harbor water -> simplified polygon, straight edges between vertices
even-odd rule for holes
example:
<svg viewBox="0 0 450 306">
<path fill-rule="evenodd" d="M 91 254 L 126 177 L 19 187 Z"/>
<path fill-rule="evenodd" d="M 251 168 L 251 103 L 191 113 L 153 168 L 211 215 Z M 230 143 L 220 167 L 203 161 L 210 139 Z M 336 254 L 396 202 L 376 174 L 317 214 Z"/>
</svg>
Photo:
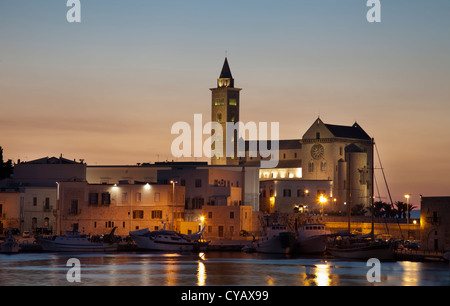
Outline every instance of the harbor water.
<svg viewBox="0 0 450 306">
<path fill-rule="evenodd" d="M 379 266 L 379 281 L 375 282 L 367 280 L 371 268 L 366 261 L 354 261 L 323 257 L 289 257 L 278 255 L 232 252 L 212 252 L 196 254 L 156 253 L 131 252 L 127 253 L 95 254 L 60 253 L 47 253 L 23 253 L 8 255 L 0 254 L 0 286 L 7 286 L 175 286 L 350 286 L 450 286 L 450 268 L 448 262 L 411 262 L 407 261 L 389 262 L 381 262 Z M 79 260 L 79 282 L 71 282 L 68 276 L 73 265 L 67 263 L 72 258 Z"/>
</svg>

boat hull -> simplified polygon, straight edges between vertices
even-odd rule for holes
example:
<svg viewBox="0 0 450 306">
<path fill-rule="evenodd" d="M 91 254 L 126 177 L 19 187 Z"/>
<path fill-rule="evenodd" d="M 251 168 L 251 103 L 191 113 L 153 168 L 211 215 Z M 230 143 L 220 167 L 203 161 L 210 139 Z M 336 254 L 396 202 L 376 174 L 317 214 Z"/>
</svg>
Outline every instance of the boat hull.
<svg viewBox="0 0 450 306">
<path fill-rule="evenodd" d="M 0 245 L 0 253 L 7 254 L 11 254 L 20 252 L 19 251 L 19 244 L 16 242 L 12 243 L 6 242 Z"/>
<path fill-rule="evenodd" d="M 378 245 L 354 246 L 347 247 L 333 246 L 327 246 L 327 252 L 336 257 L 342 258 L 355 259 L 365 259 L 376 258 L 380 260 L 392 260 L 395 258 L 394 253 L 390 244 L 382 244 Z"/>
<path fill-rule="evenodd" d="M 40 237 L 36 237 L 37 242 L 41 246 L 44 251 L 57 252 L 112 252 L 117 251 L 118 247 L 118 243 L 100 243 L 88 242 L 81 240 L 53 240 L 45 238 Z"/>
<path fill-rule="evenodd" d="M 326 235 L 317 235 L 319 236 L 314 236 L 302 239 L 299 239 L 297 242 L 296 252 L 303 254 L 311 254 L 324 253 L 326 250 L 326 246 L 328 239 Z"/>
<path fill-rule="evenodd" d="M 295 241 L 295 237 L 291 233 L 288 232 L 284 233 L 280 233 L 280 235 L 269 238 L 264 238 L 259 240 L 255 242 L 255 248 L 256 252 L 262 253 L 281 254 L 288 254 L 292 253 Z"/>
<path fill-rule="evenodd" d="M 181 252 L 185 252 L 194 251 L 198 245 L 198 243 L 192 242 L 173 242 L 163 240 L 153 239 L 150 237 L 144 236 L 130 235 L 136 244 L 139 249 L 145 250 L 160 251 Z"/>
</svg>

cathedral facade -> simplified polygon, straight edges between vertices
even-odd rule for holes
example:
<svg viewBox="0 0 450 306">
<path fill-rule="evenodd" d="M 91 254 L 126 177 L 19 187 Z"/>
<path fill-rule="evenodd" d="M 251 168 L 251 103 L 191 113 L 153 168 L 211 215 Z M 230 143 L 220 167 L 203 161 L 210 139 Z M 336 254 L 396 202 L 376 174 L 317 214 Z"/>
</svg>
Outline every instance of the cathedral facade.
<svg viewBox="0 0 450 306">
<path fill-rule="evenodd" d="M 372 139 L 356 121 L 353 125 L 338 125 L 325 123 L 318 117 L 300 139 L 280 140 L 278 153 L 279 161 L 277 167 L 268 169 L 260 168 L 260 210 L 269 213 L 290 213 L 296 211 L 305 211 L 320 213 L 346 214 L 350 210 L 362 214 L 369 214 L 373 196 L 373 163 L 374 143 Z M 217 83 L 217 88 L 212 88 L 212 107 L 211 120 L 224 125 L 228 122 L 239 122 L 239 93 L 241 89 L 234 87 L 234 80 L 226 58 Z M 260 165 L 262 158 L 258 155 L 250 154 L 250 148 L 254 148 L 251 141 L 245 141 L 246 147 L 245 157 L 212 157 L 211 164 L 216 165 L 231 165 L 250 166 Z M 223 140 L 225 148 L 226 129 L 223 125 Z M 237 139 L 237 130 L 234 135 L 229 135 L 233 140 Z M 234 150 L 236 153 L 236 141 L 234 141 Z"/>
</svg>

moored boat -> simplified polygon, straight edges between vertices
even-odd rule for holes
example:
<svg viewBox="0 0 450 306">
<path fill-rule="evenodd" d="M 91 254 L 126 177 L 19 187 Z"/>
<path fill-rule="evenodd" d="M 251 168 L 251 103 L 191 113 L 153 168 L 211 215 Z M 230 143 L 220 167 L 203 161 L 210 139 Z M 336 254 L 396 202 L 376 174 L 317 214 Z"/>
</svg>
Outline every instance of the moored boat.
<svg viewBox="0 0 450 306">
<path fill-rule="evenodd" d="M 17 240 L 13 237 L 11 232 L 10 230 L 2 243 L 0 243 L 0 253 L 5 253 L 9 254 L 18 253 L 19 251 L 19 244 Z"/>
<path fill-rule="evenodd" d="M 295 250 L 296 253 L 304 254 L 323 253 L 325 252 L 328 240 L 328 236 L 330 233 L 330 231 L 326 229 L 325 224 L 314 223 L 312 224 L 305 224 L 300 227 L 298 233 Z"/>
<path fill-rule="evenodd" d="M 35 238 L 37 242 L 42 248 L 44 251 L 59 252 L 110 252 L 117 251 L 118 245 L 114 238 L 114 232 L 117 227 L 114 227 L 110 234 L 104 236 L 102 239 L 89 236 L 90 235 L 82 235 L 78 232 L 74 231 L 67 231 L 65 236 L 51 236 L 47 237 L 43 236 L 38 236 Z"/>
<path fill-rule="evenodd" d="M 253 247 L 256 252 L 264 253 L 281 254 L 288 254 L 293 252 L 293 250 L 296 238 L 295 233 L 288 231 L 286 225 L 274 224 L 267 227 L 266 231 L 266 235 L 253 242 L 252 243 Z"/>
<path fill-rule="evenodd" d="M 150 231 L 147 227 L 146 229 L 130 232 L 131 237 L 139 249 L 146 250 L 158 251 L 181 252 L 206 251 L 209 241 L 203 240 L 202 235 L 205 228 L 198 232 L 190 235 L 187 235 L 168 230 L 162 229 L 155 231 Z"/>
<path fill-rule="evenodd" d="M 360 236 L 340 234 L 336 234 L 334 240 L 327 245 L 326 251 L 335 257 L 353 259 L 361 259 L 366 260 L 372 258 L 376 258 L 380 260 L 393 260 L 395 258 L 392 242 L 379 239 L 371 239 L 367 236 L 371 235 Z"/>
</svg>

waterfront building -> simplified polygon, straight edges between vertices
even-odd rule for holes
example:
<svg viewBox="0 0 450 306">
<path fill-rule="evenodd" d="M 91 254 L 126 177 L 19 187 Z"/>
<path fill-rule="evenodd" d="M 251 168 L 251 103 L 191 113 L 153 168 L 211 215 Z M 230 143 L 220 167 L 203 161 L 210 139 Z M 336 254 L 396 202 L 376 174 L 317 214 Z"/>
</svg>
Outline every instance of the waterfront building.
<svg viewBox="0 0 450 306">
<path fill-rule="evenodd" d="M 421 239 L 420 244 L 421 250 L 428 251 L 450 251 L 450 196 L 442 197 L 421 197 L 420 221 L 421 235 Z"/>
<path fill-rule="evenodd" d="M 191 228 L 183 224 L 185 211 L 185 187 L 180 186 L 143 183 L 131 184 L 91 184 L 85 182 L 60 182 L 58 190 L 59 205 L 57 213 L 58 225 L 58 234 L 68 230 L 74 230 L 86 234 L 107 234 L 115 227 L 117 227 L 116 234 L 126 236 L 129 232 L 145 228 L 152 230 L 162 229 L 166 225 L 165 229 L 180 231 L 182 227 L 184 230 L 193 232 L 198 230 L 198 224 Z"/>
<path fill-rule="evenodd" d="M 253 228 L 235 220 L 240 220 L 241 211 L 245 211 L 248 222 L 252 225 L 253 212 L 259 211 L 259 168 L 254 166 L 232 166 L 210 165 L 204 162 L 159 162 L 154 164 L 144 164 L 137 166 L 87 166 L 87 176 L 89 183 L 104 184 L 117 184 L 122 183 L 133 184 L 137 182 L 147 183 L 147 180 L 151 180 L 160 185 L 181 186 L 185 188 L 184 216 L 184 224 L 179 228 L 185 232 L 192 230 L 195 224 L 200 225 L 202 222 L 201 217 L 205 215 L 204 209 L 215 209 L 212 207 L 220 207 L 214 214 L 214 220 L 209 220 L 208 225 L 215 230 L 221 225 L 214 225 L 220 213 L 227 217 L 231 214 L 237 216 L 232 221 L 237 223 L 232 225 L 226 224 L 227 228 L 233 226 L 233 234 L 239 236 L 240 231 Z M 190 224 L 190 228 L 184 231 L 184 227 Z"/>
<path fill-rule="evenodd" d="M 18 188 L 1 188 L 0 191 L 0 234 L 3 234 L 5 229 L 10 228 L 20 229 L 20 204 L 21 194 Z"/>
<path fill-rule="evenodd" d="M 65 158 L 61 155 L 59 158 L 55 157 L 46 157 L 26 162 L 19 162 L 14 165 L 14 175 L 10 178 L 4 180 L 0 182 L 0 189 L 12 191 L 17 195 L 4 201 L 0 205 L 8 208 L 7 218 L 2 221 L 20 230 L 20 232 L 26 231 L 30 231 L 34 233 L 52 233 L 56 228 L 57 188 L 57 182 L 64 181 L 79 181 L 85 179 L 85 174 L 86 164 Z M 17 212 L 14 216 L 10 215 L 12 211 Z"/>
<path fill-rule="evenodd" d="M 215 206 L 207 205 L 202 207 L 202 226 L 206 226 L 204 234 L 205 238 L 217 240 L 222 239 L 243 239 L 242 236 L 247 236 L 254 232 L 257 232 L 261 229 L 253 224 L 254 217 L 257 217 L 258 212 L 253 212 L 250 206 Z"/>
</svg>

